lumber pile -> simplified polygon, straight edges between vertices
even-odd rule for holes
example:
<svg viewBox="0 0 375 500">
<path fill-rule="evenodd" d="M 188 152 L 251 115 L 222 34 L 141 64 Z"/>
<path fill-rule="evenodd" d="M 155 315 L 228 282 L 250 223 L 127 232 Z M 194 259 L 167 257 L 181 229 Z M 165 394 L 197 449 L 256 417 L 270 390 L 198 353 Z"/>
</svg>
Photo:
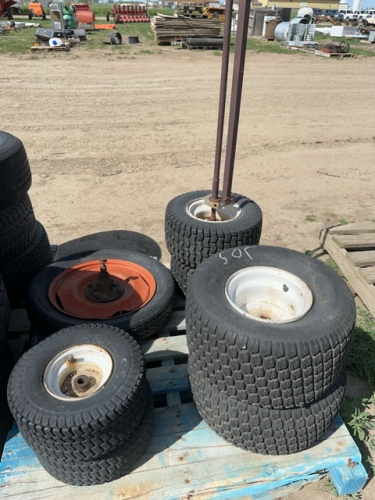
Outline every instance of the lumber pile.
<svg viewBox="0 0 375 500">
<path fill-rule="evenodd" d="M 159 43 L 176 41 L 177 40 L 183 40 L 188 37 L 199 37 L 216 38 L 220 36 L 221 24 L 218 19 L 209 19 L 201 18 L 197 19 L 184 16 L 180 16 L 176 17 L 158 14 L 151 20 L 151 28 L 155 34 L 155 42 Z"/>
</svg>

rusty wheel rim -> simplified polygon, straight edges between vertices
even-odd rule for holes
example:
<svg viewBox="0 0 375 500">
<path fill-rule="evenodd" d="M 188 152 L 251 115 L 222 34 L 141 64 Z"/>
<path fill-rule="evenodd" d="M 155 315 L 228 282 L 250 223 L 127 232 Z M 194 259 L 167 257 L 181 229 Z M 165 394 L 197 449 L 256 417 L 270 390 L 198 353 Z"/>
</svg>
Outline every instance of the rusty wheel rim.
<svg viewBox="0 0 375 500">
<path fill-rule="evenodd" d="M 298 320 L 307 315 L 313 304 L 313 295 L 309 286 L 297 276 L 282 269 L 263 266 L 255 266 L 239 270 L 230 276 L 225 286 L 226 297 L 231 306 L 238 312 L 249 319 L 267 323 L 290 323 Z"/>
<path fill-rule="evenodd" d="M 155 295 L 157 285 L 154 276 L 145 268 L 133 262 L 115 259 L 89 261 L 75 265 L 61 272 L 51 283 L 48 292 L 49 299 L 55 308 L 65 314 L 76 318 L 88 320 L 106 320 L 125 316 L 137 311 L 146 305 Z"/>
<path fill-rule="evenodd" d="M 113 360 L 110 354 L 103 348 L 99 346 L 91 344 L 83 344 L 81 345 L 73 346 L 61 351 L 52 358 L 47 365 L 43 373 L 43 385 L 45 389 L 50 395 L 56 399 L 64 401 L 75 401 L 93 396 L 103 388 L 111 377 L 113 369 Z"/>
</svg>

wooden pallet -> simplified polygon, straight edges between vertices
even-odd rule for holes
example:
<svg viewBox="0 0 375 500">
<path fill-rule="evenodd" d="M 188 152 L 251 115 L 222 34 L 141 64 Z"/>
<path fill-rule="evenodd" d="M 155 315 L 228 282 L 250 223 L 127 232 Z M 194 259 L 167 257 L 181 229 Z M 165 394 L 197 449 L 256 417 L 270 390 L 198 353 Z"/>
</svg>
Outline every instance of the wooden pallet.
<svg viewBox="0 0 375 500">
<path fill-rule="evenodd" d="M 354 58 L 355 56 L 355 54 L 349 53 L 327 53 L 322 51 L 316 50 L 315 50 L 314 54 L 319 56 L 326 57 L 345 58 Z"/>
<path fill-rule="evenodd" d="M 33 46 L 30 48 L 31 52 L 66 52 L 70 51 L 70 44 L 68 45 L 64 45 L 53 47 L 47 45 Z"/>
<path fill-rule="evenodd" d="M 193 402 L 189 388 L 186 363 L 188 351 L 186 342 L 184 312 L 179 303 L 170 320 L 161 330 L 158 339 L 143 342 L 142 346 L 148 367 L 147 376 L 151 385 L 156 405 L 153 435 L 144 455 L 133 473 L 109 484 L 87 487 L 77 487 L 66 485 L 54 479 L 41 467 L 32 450 L 26 445 L 15 424 L 8 436 L 0 465 L 0 490 L 3 498 L 12 498 L 26 500 L 78 498 L 82 500 L 94 500 L 131 499 L 146 500 L 209 499 L 222 500 L 246 498 L 265 500 L 279 498 L 299 490 L 304 484 L 320 479 L 327 471 L 339 494 L 349 494 L 361 490 L 367 479 L 359 451 L 339 416 L 324 437 L 308 450 L 288 456 L 264 456 L 243 451 L 227 443 L 215 434 L 200 417 Z M 25 319 L 19 311 L 12 311 L 12 325 L 20 330 L 26 326 Z"/>
<path fill-rule="evenodd" d="M 375 223 L 371 222 L 366 222 L 362 223 L 355 223 L 328 228 L 322 232 L 320 239 L 322 247 L 326 250 L 342 271 L 352 289 L 356 292 L 370 312 L 375 318 Z"/>
</svg>

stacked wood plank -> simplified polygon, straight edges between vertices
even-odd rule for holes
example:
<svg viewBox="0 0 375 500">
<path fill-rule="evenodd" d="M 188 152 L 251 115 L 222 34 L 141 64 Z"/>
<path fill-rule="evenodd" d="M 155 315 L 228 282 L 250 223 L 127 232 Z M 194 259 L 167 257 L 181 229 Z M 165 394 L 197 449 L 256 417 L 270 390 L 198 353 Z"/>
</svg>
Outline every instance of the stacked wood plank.
<svg viewBox="0 0 375 500">
<path fill-rule="evenodd" d="M 375 223 L 371 222 L 364 222 L 360 223 L 353 223 L 329 228 L 323 231 L 320 238 L 322 247 L 327 251 L 343 273 L 352 289 L 356 292 L 370 312 L 375 318 Z"/>
<path fill-rule="evenodd" d="M 151 20 L 151 28 L 155 34 L 155 41 L 159 43 L 177 41 L 183 40 L 188 37 L 199 37 L 216 38 L 220 36 L 221 24 L 218 19 L 207 19 L 203 18 L 195 19 L 184 16 L 175 17 L 158 14 Z"/>
</svg>

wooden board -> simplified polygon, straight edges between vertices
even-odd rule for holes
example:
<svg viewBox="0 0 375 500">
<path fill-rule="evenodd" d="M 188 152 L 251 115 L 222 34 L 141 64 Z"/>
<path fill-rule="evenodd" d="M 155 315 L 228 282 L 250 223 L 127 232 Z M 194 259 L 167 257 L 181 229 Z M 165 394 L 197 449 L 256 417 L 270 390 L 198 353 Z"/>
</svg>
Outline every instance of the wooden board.
<svg viewBox="0 0 375 500">
<path fill-rule="evenodd" d="M 70 51 L 70 45 L 64 45 L 53 47 L 52 47 L 48 45 L 41 45 L 39 46 L 33 46 L 29 49 L 33 52 L 66 52 Z"/>
<path fill-rule="evenodd" d="M 148 366 L 147 375 L 157 404 L 153 434 L 145 453 L 132 473 L 127 476 L 108 484 L 88 487 L 76 487 L 63 484 L 49 476 L 40 465 L 33 452 L 26 444 L 15 425 L 8 435 L 0 465 L 0 489 L 2 498 L 13 498 L 19 500 L 38 500 L 42 499 L 63 500 L 74 498 L 81 500 L 111 500 L 115 499 L 162 500 L 192 499 L 209 500 L 251 499 L 269 500 L 281 497 L 298 490 L 307 483 L 319 479 L 328 472 L 339 494 L 349 494 L 360 490 L 367 480 L 359 451 L 342 420 L 338 416 L 324 437 L 308 450 L 288 456 L 265 456 L 243 451 L 227 443 L 215 434 L 200 417 L 193 402 L 189 387 L 186 362 L 188 352 L 185 333 L 180 300 L 169 322 L 171 330 L 161 332 L 158 339 L 143 342 L 142 346 Z M 20 316 L 19 321 L 13 318 L 19 314 L 12 313 L 12 324 L 20 328 L 29 328 L 26 319 Z"/>
<path fill-rule="evenodd" d="M 372 315 L 375 317 L 375 223 L 371 222 L 364 223 L 355 223 L 329 228 L 323 231 L 321 235 L 321 240 L 322 248 L 326 250 L 339 267 L 353 290 L 361 299 Z"/>
</svg>

